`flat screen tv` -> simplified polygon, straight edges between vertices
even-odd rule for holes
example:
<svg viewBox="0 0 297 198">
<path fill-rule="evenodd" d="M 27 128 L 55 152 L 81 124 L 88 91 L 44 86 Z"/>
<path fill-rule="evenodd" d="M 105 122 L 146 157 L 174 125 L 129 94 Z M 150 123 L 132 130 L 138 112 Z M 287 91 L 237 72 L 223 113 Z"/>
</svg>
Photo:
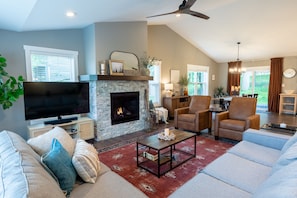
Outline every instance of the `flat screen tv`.
<svg viewBox="0 0 297 198">
<path fill-rule="evenodd" d="M 67 115 L 87 113 L 90 111 L 89 102 L 89 82 L 23 82 L 24 92 L 25 119 L 28 120 L 53 117 L 58 117 L 58 120 L 63 121 L 60 116 Z M 65 123 L 70 120 L 64 119 Z"/>
</svg>

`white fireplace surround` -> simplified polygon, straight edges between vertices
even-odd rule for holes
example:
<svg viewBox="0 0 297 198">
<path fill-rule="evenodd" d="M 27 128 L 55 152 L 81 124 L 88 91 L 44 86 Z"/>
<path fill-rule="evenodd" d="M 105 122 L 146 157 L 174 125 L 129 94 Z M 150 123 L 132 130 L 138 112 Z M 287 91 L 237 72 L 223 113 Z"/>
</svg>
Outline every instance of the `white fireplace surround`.
<svg viewBox="0 0 297 198">
<path fill-rule="evenodd" d="M 142 130 L 149 129 L 148 115 L 149 117 L 148 102 L 148 92 L 149 88 L 148 81 L 118 80 L 90 80 L 90 104 L 91 106 L 89 116 L 95 120 L 95 135 L 97 141 L 108 139 L 127 134 Z M 111 124 L 111 114 L 110 93 L 121 92 L 134 92 L 139 90 L 139 120 L 132 121 L 114 125 Z"/>
</svg>

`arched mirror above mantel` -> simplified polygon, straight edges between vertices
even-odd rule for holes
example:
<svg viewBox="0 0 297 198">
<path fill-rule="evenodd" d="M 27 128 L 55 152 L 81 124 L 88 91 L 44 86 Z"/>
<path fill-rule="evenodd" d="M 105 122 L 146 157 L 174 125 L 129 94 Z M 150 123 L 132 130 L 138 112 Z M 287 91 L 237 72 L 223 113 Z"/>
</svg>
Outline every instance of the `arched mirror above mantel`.
<svg viewBox="0 0 297 198">
<path fill-rule="evenodd" d="M 123 61 L 124 65 L 124 74 L 127 75 L 138 75 L 140 74 L 139 61 L 138 57 L 133 53 L 121 51 L 113 51 L 110 56 L 111 61 L 112 60 L 116 60 Z"/>
</svg>

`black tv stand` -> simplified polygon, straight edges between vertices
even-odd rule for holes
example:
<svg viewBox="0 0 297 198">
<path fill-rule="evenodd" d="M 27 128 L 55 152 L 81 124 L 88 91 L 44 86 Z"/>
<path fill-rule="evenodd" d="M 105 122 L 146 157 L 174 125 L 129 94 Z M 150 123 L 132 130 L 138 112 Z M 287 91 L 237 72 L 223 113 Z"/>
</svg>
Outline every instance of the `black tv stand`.
<svg viewBox="0 0 297 198">
<path fill-rule="evenodd" d="M 74 121 L 72 120 L 76 120 L 79 118 L 75 117 L 63 118 L 63 119 L 60 117 L 59 116 L 57 120 L 55 120 L 45 121 L 44 124 L 49 124 L 53 125 L 67 123 Z"/>
</svg>

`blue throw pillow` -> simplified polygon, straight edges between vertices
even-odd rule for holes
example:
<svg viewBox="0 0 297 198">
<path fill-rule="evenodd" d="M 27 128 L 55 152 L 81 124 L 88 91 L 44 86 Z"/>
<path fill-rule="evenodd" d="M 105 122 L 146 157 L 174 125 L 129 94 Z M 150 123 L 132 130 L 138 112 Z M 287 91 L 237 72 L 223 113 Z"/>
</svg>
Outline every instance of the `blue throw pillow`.
<svg viewBox="0 0 297 198">
<path fill-rule="evenodd" d="M 72 164 L 72 160 L 70 155 L 68 153 L 63 147 L 58 140 L 54 138 L 52 142 L 52 147 L 50 151 L 42 156 L 41 160 L 54 174 L 57 178 L 59 182 L 60 188 L 65 191 L 67 191 L 67 195 L 68 193 L 69 195 L 72 190 L 76 180 L 76 172 Z"/>
<path fill-rule="evenodd" d="M 253 196 L 253 198 L 296 198 L 297 192 L 296 183 L 297 185 L 297 161 L 295 161 L 279 170 L 265 180 L 259 187 L 256 191 Z"/>
</svg>

